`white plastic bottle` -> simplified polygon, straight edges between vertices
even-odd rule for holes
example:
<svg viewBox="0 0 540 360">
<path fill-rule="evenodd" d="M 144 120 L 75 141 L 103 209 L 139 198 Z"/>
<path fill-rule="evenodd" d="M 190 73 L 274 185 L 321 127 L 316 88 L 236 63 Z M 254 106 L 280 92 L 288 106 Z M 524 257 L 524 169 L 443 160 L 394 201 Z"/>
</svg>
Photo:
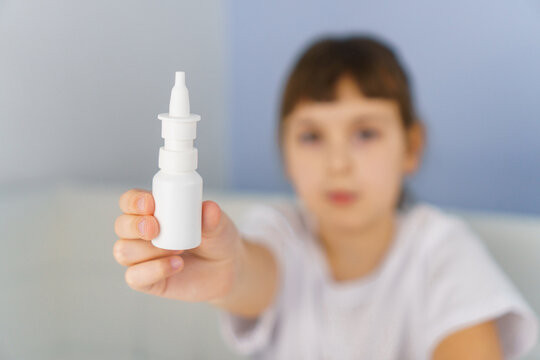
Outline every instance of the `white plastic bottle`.
<svg viewBox="0 0 540 360">
<path fill-rule="evenodd" d="M 188 90 L 185 84 L 185 72 L 175 72 L 175 83 L 172 89 L 168 114 L 159 114 L 158 119 L 162 120 L 162 136 L 165 145 L 159 149 L 159 171 L 154 175 L 152 183 L 152 193 L 155 203 L 155 210 L 154 215 L 159 223 L 160 231 L 158 236 L 152 240 L 152 244 L 158 248 L 177 250 L 195 248 L 201 244 L 202 191 L 203 183 L 202 178 L 196 171 L 198 163 L 198 151 L 193 145 L 193 141 L 196 137 L 196 122 L 200 120 L 200 115 L 190 113 L 189 98 Z"/>
</svg>

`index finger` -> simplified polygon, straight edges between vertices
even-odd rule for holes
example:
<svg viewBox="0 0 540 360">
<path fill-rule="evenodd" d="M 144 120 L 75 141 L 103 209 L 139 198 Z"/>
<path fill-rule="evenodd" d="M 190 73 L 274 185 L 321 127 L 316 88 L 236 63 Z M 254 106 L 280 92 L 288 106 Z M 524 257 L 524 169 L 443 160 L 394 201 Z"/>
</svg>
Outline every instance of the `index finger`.
<svg viewBox="0 0 540 360">
<path fill-rule="evenodd" d="M 119 206 L 122 212 L 127 214 L 138 215 L 152 215 L 154 211 L 154 200 L 151 192 L 143 189 L 130 189 L 121 195 L 119 202 Z"/>
</svg>

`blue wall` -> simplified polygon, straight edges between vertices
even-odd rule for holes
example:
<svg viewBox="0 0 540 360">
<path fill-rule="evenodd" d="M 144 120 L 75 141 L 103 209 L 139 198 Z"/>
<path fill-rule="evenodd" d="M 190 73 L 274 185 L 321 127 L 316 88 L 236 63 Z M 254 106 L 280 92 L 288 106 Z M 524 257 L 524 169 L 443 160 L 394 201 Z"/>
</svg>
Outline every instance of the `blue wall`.
<svg viewBox="0 0 540 360">
<path fill-rule="evenodd" d="M 285 74 L 300 49 L 315 36 L 329 32 L 339 34 L 354 31 L 363 31 L 378 35 L 395 45 L 412 77 L 417 106 L 428 128 L 428 144 L 422 169 L 409 183 L 417 197 L 444 206 L 540 214 L 540 5 L 538 1 L 469 1 L 461 0 L 449 2 L 415 1 L 401 2 L 379 1 L 280 1 L 230 1 L 227 5 L 230 42 L 230 131 L 232 151 L 232 185 L 236 190 L 292 191 L 283 176 L 274 137 L 277 121 L 278 100 Z"/>
</svg>

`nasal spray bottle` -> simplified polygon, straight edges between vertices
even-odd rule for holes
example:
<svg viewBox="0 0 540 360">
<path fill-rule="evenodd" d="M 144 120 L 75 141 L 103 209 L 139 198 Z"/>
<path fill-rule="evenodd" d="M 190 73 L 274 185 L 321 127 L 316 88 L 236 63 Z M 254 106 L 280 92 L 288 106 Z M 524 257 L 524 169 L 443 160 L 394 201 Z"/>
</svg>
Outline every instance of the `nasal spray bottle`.
<svg viewBox="0 0 540 360">
<path fill-rule="evenodd" d="M 158 119 L 162 121 L 162 131 L 161 135 L 164 140 L 164 145 L 159 150 L 159 171 L 154 175 L 152 183 L 152 193 L 155 203 L 155 210 L 154 215 L 159 223 L 159 235 L 152 240 L 152 244 L 158 248 L 176 250 L 191 249 L 199 246 L 201 242 L 202 192 L 202 178 L 196 171 L 198 163 L 198 151 L 193 145 L 193 141 L 196 137 L 196 122 L 200 120 L 200 115 L 190 113 L 189 94 L 185 82 L 185 72 L 175 72 L 175 83 L 172 89 L 168 114 L 164 113 L 158 115 Z"/>
</svg>

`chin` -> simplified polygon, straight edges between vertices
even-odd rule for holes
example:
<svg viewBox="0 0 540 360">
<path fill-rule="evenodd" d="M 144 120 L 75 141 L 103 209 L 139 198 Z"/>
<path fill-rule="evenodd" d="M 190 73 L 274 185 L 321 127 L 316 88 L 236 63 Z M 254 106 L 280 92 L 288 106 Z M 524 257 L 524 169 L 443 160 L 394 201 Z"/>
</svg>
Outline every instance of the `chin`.
<svg viewBox="0 0 540 360">
<path fill-rule="evenodd" d="M 333 219 L 333 223 L 334 221 L 335 225 L 343 228 L 353 228 L 355 229 L 362 226 L 362 225 L 366 220 L 365 216 L 359 215 L 354 216 L 354 214 L 351 214 L 347 216 L 335 216 Z"/>
<path fill-rule="evenodd" d="M 326 208 L 322 217 L 327 224 L 333 227 L 341 228 L 346 229 L 356 229 L 362 226 L 366 221 L 368 217 L 365 211 L 359 211 L 357 207 L 357 209 L 339 209 L 329 208 L 331 209 Z"/>
</svg>

